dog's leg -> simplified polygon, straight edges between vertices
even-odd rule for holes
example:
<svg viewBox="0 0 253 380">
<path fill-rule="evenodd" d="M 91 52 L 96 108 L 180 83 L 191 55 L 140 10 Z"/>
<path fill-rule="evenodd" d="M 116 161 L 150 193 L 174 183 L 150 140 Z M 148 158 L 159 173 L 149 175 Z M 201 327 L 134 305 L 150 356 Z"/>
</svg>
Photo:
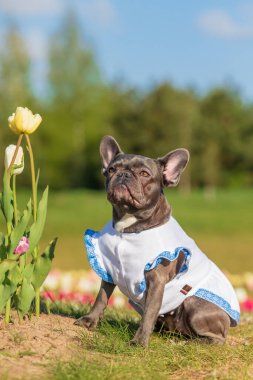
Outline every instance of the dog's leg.
<svg viewBox="0 0 253 380">
<path fill-rule="evenodd" d="M 76 320 L 74 324 L 80 326 L 84 327 L 90 330 L 95 329 L 100 319 L 102 319 L 104 311 L 107 306 L 109 299 L 115 288 L 115 285 L 104 281 L 102 280 L 100 289 L 94 304 L 88 314 L 83 316 L 77 320 Z"/>
<path fill-rule="evenodd" d="M 147 347 L 149 341 L 149 337 L 152 332 L 161 306 L 164 290 L 165 282 L 160 274 L 158 267 L 153 271 L 149 272 L 145 275 L 147 287 L 146 293 L 147 291 L 144 310 L 141 322 L 139 327 L 134 337 L 130 343 L 133 344 L 138 344 Z"/>
<path fill-rule="evenodd" d="M 148 347 L 149 338 L 154 328 L 162 302 L 164 291 L 165 284 L 173 278 L 179 270 L 182 264 L 183 258 L 184 260 L 184 255 L 180 253 L 178 259 L 172 262 L 164 260 L 154 269 L 145 273 L 146 287 L 146 296 L 144 310 L 141 322 L 139 327 L 134 337 L 130 343 L 133 344 L 139 344 L 145 347 Z"/>
<path fill-rule="evenodd" d="M 186 331 L 192 331 L 195 336 L 205 339 L 208 343 L 215 343 L 222 344 L 225 342 L 229 327 L 230 327 L 230 319 L 226 312 L 224 311 L 216 305 L 210 302 L 195 296 L 191 296 L 184 301 L 183 305 L 183 309 L 181 318 L 177 322 L 177 330 L 179 330 L 183 333 Z"/>
<path fill-rule="evenodd" d="M 230 319 L 226 312 L 214 304 L 205 300 L 195 296 L 192 296 L 185 299 L 185 301 L 176 309 L 172 312 L 166 314 L 162 317 L 158 318 L 156 329 L 158 331 L 162 330 L 166 332 L 172 332 L 178 334 L 178 333 L 188 338 L 200 338 L 209 343 L 223 344 L 225 342 L 229 327 L 230 327 Z"/>
</svg>

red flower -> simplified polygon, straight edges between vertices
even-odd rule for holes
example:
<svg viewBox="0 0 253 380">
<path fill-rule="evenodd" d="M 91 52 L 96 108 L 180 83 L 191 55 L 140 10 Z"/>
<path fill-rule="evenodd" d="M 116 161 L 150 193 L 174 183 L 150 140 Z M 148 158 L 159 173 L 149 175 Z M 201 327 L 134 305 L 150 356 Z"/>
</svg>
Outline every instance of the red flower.
<svg viewBox="0 0 253 380">
<path fill-rule="evenodd" d="M 247 312 L 253 312 L 253 300 L 248 298 L 249 299 L 247 299 L 240 304 L 241 310 Z"/>
</svg>

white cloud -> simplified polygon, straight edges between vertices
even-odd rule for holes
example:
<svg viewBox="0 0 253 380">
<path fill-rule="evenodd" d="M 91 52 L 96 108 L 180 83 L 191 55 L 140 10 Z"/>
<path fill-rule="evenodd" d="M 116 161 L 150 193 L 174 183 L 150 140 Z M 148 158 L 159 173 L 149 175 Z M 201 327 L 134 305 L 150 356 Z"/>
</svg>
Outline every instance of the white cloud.
<svg viewBox="0 0 253 380">
<path fill-rule="evenodd" d="M 117 17 L 116 16 L 116 12 L 111 0 L 88 0 L 90 1 L 79 0 L 79 8 L 82 15 L 87 21 L 88 22 L 90 21 L 94 23 L 98 26 L 102 28 L 107 28 L 112 26 L 115 22 Z"/>
<path fill-rule="evenodd" d="M 57 14 L 62 12 L 63 6 L 64 1 L 60 0 L 0 0 L 0 11 L 11 16 L 30 16 L 46 14 Z"/>
<path fill-rule="evenodd" d="M 231 39 L 236 39 L 253 38 L 253 29 L 252 22 L 244 23 L 243 24 L 233 19 L 229 14 L 222 10 L 210 10 L 200 15 L 198 22 L 199 27 L 204 31 L 209 34 L 217 37 Z"/>
</svg>

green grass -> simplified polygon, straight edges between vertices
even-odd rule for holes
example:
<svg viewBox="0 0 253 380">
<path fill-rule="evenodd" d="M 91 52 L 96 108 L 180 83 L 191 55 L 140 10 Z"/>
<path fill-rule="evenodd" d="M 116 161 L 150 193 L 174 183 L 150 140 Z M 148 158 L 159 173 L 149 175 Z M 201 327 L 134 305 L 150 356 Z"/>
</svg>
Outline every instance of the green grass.
<svg viewBox="0 0 253 380">
<path fill-rule="evenodd" d="M 174 190 L 169 190 L 166 194 L 172 206 L 174 215 L 188 234 L 195 240 L 202 250 L 222 268 L 235 273 L 241 273 L 253 268 L 252 250 L 253 244 L 253 190 L 245 190 L 218 191 L 214 198 L 208 198 L 202 191 L 195 191 L 187 195 Z M 83 233 L 86 228 L 98 230 L 111 218 L 111 208 L 106 199 L 105 192 L 81 190 L 53 192 L 49 193 L 49 207 L 46 228 L 41 248 L 45 247 L 48 241 L 55 236 L 59 237 L 54 267 L 65 269 L 75 269 L 88 268 L 85 251 L 83 245 Z M 19 203 L 23 205 L 27 199 L 27 194 L 23 192 L 19 198 Z"/>
<path fill-rule="evenodd" d="M 153 333 L 150 340 L 150 344 L 148 349 L 130 346 L 129 341 L 133 336 L 138 326 L 139 318 L 134 311 L 116 311 L 111 309 L 106 312 L 106 316 L 95 332 L 91 333 L 80 328 L 80 350 L 76 358 L 71 361 L 54 363 L 51 369 L 51 373 L 46 380 L 77 380 L 100 379 L 126 380 L 139 379 L 223 379 L 231 380 L 246 379 L 253 379 L 253 317 L 244 315 L 240 326 L 234 329 L 230 329 L 230 336 L 224 346 L 209 345 L 198 340 L 187 340 L 183 338 L 160 333 Z M 62 313 L 77 316 L 76 311 L 64 309 Z"/>
<path fill-rule="evenodd" d="M 133 336 L 138 326 L 139 318 L 133 311 L 116 311 L 111 309 L 106 311 L 106 317 L 101 323 L 96 332 L 90 333 L 80 328 L 79 352 L 75 359 L 65 362 L 52 360 L 49 374 L 44 380 L 73 380 L 106 379 L 110 380 L 155 379 L 207 379 L 222 379 L 226 380 L 253 379 L 253 317 L 245 314 L 239 327 L 230 330 L 228 341 L 224 346 L 207 345 L 196 340 L 190 340 L 159 333 L 152 333 L 149 348 L 131 347 L 128 342 Z M 238 273 L 253 269 L 252 249 L 253 243 L 253 190 L 234 191 L 219 191 L 214 199 L 208 199 L 202 192 L 196 192 L 186 195 L 173 191 L 166 193 L 173 207 L 173 214 L 185 229 L 197 242 L 202 249 L 222 268 Z M 49 200 L 49 210 L 45 234 L 42 246 L 52 237 L 59 236 L 59 241 L 54 266 L 63 269 L 77 269 L 87 267 L 83 245 L 83 231 L 87 228 L 100 229 L 111 216 L 110 206 L 107 202 L 104 192 L 81 191 L 51 192 Z M 55 312 L 79 318 L 86 309 L 61 305 L 56 307 Z M 27 197 L 24 192 L 18 201 L 22 204 Z"/>
</svg>

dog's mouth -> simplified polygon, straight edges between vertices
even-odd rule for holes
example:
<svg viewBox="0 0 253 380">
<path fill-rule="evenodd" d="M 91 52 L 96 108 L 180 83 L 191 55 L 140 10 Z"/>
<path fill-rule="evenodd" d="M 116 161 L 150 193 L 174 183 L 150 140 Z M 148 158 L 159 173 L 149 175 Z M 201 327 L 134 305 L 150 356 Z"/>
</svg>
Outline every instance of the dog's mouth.
<svg viewBox="0 0 253 380">
<path fill-rule="evenodd" d="M 113 204 L 120 205 L 124 206 L 124 205 L 133 207 L 137 209 L 141 208 L 142 207 L 142 203 L 140 199 L 137 198 L 141 198 L 139 193 L 135 194 L 126 184 L 121 183 L 114 186 L 108 192 L 107 199 Z"/>
</svg>

